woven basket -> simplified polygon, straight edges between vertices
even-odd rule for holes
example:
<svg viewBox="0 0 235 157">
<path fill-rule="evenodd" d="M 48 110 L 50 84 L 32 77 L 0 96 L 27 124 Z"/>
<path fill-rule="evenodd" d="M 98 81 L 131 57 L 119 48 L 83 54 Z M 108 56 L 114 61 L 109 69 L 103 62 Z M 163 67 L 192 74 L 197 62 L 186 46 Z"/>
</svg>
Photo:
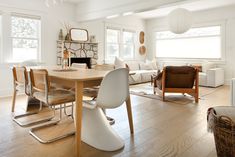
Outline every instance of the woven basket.
<svg viewBox="0 0 235 157">
<path fill-rule="evenodd" d="M 209 114 L 212 116 L 211 120 L 213 121 L 213 125 L 212 130 L 214 134 L 214 138 L 216 147 L 217 155 L 219 157 L 235 157 L 235 124 L 229 117 L 225 116 L 220 116 L 216 115 L 215 111 L 211 111 Z"/>
</svg>

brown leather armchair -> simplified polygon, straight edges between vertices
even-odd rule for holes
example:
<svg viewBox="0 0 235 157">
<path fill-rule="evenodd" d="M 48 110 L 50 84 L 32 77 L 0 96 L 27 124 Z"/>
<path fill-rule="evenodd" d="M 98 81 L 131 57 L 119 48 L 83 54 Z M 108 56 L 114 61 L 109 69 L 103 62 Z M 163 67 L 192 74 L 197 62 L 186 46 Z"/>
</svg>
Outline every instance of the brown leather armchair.
<svg viewBox="0 0 235 157">
<path fill-rule="evenodd" d="M 157 75 L 154 80 L 154 94 L 159 91 L 162 96 L 164 102 L 165 100 L 165 93 L 182 93 L 182 94 L 186 93 L 194 97 L 195 98 L 195 102 L 198 103 L 198 97 L 199 93 L 198 86 L 198 69 L 190 66 L 168 66 L 164 68 L 162 72 Z"/>
</svg>

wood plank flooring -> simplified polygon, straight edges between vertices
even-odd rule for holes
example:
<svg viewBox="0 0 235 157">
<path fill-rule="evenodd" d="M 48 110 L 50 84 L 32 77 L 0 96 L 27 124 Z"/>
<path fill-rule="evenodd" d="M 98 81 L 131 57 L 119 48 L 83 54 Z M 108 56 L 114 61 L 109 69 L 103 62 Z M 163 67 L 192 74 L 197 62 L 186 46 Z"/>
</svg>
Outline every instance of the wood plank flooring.
<svg viewBox="0 0 235 157">
<path fill-rule="evenodd" d="M 124 105 L 117 109 L 107 111 L 108 116 L 115 118 L 116 122 L 113 127 L 125 141 L 125 146 L 123 149 L 113 152 L 106 152 L 97 150 L 82 142 L 82 157 L 200 157 L 215 157 L 216 154 L 213 134 L 207 132 L 206 112 L 209 107 L 222 105 L 225 106 L 230 104 L 230 94 L 228 86 L 222 86 L 200 99 L 198 105 L 192 102 L 185 105 L 172 103 L 133 95 L 131 96 L 135 134 L 132 136 L 130 134 L 126 110 Z M 0 98 L 0 157 L 74 157 L 74 137 L 70 137 L 51 144 L 41 144 L 29 135 L 29 127 L 23 128 L 19 126 L 11 120 L 11 115 L 10 111 L 11 107 L 11 97 L 6 98 Z M 61 125 L 60 125 L 39 133 L 45 136 L 53 136 L 53 133 L 57 134 L 63 132 L 74 129 L 72 119 L 64 119 Z M 24 96 L 19 96 L 17 99 L 16 104 L 20 111 L 26 100 Z"/>
</svg>

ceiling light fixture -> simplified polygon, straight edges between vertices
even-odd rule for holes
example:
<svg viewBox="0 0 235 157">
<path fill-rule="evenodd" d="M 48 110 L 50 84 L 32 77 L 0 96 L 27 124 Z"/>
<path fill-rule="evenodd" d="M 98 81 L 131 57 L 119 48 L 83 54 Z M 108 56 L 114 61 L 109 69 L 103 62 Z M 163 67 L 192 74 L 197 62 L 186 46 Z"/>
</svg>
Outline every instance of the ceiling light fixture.
<svg viewBox="0 0 235 157">
<path fill-rule="evenodd" d="M 121 16 L 118 14 L 114 14 L 116 15 L 107 16 L 106 19 L 110 19 L 115 18 Z"/>
<path fill-rule="evenodd" d="M 177 34 L 181 34 L 187 31 L 191 28 L 192 24 L 192 17 L 191 12 L 185 9 L 181 8 L 178 8 L 174 10 L 168 15 L 168 19 L 169 27 L 170 31 Z"/>
<path fill-rule="evenodd" d="M 64 1 L 65 0 L 45 0 L 45 2 L 44 2 L 47 7 L 50 7 L 52 5 L 62 4 Z"/>
<path fill-rule="evenodd" d="M 126 12 L 121 15 L 126 16 L 134 14 L 134 12 Z"/>
</svg>

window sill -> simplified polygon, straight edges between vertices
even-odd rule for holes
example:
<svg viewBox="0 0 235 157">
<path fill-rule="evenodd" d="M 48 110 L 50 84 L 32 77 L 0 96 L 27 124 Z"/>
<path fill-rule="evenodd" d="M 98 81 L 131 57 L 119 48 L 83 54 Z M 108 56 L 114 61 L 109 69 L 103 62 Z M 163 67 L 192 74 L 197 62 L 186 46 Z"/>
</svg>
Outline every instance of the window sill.
<svg viewBox="0 0 235 157">
<path fill-rule="evenodd" d="M 0 63 L 0 68 L 5 68 L 3 69 L 10 68 L 14 65 L 18 65 L 17 64 L 11 63 Z"/>
<path fill-rule="evenodd" d="M 0 63 L 0 68 L 7 68 L 11 67 L 15 65 L 18 66 L 16 65 L 21 65 L 22 62 L 2 62 L 4 63 Z M 42 62 L 34 62 L 39 65 L 43 65 L 46 63 Z"/>
<path fill-rule="evenodd" d="M 218 64 L 226 64 L 226 61 L 223 59 L 214 59 L 202 58 L 198 59 L 200 58 L 170 58 L 160 57 L 156 57 L 157 61 L 162 62 L 180 62 L 178 63 L 183 62 L 185 62 L 190 64 L 191 63 L 202 63 L 206 61 L 211 62 Z"/>
</svg>

